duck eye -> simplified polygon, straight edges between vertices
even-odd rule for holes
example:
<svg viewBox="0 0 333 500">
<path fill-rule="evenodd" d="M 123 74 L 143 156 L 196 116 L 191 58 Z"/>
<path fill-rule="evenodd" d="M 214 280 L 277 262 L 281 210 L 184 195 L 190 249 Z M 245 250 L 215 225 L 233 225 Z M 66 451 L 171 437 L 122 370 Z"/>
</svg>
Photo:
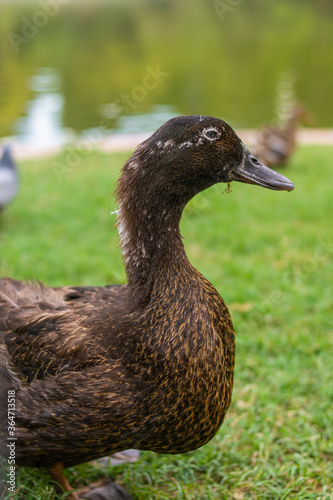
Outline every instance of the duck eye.
<svg viewBox="0 0 333 500">
<path fill-rule="evenodd" d="M 213 128 L 209 129 L 207 129 L 203 130 L 203 135 L 210 140 L 214 140 L 221 136 L 217 129 Z"/>
</svg>

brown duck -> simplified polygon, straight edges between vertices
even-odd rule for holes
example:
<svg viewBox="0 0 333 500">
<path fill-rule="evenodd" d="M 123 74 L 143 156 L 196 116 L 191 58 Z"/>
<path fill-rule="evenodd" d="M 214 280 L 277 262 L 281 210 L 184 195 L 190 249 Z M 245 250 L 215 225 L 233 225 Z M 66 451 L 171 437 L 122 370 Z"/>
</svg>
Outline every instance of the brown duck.
<svg viewBox="0 0 333 500">
<path fill-rule="evenodd" d="M 127 285 L 52 288 L 8 279 L 0 279 L 0 376 L 2 404 L 6 418 L 8 390 L 16 390 L 16 461 L 18 465 L 45 467 L 65 491 L 72 491 L 63 473 L 64 468 L 130 448 L 166 453 L 181 453 L 196 449 L 206 443 L 215 435 L 222 423 L 231 400 L 235 351 L 234 332 L 229 312 L 218 292 L 190 263 L 186 255 L 179 229 L 179 222 L 186 203 L 197 193 L 216 183 L 237 181 L 255 184 L 274 190 L 291 190 L 295 188 L 288 179 L 260 163 L 246 148 L 231 128 L 222 120 L 204 116 L 188 116 L 171 119 L 139 146 L 124 166 L 118 184 L 118 226 L 128 281 Z M 112 482 L 106 488 L 105 498 L 131 498 Z M 3 456 L 7 453 L 8 424 L 5 418 L 1 431 Z M 71 498 L 98 498 L 93 489 L 88 494 L 72 492 Z"/>
<path fill-rule="evenodd" d="M 299 125 L 303 121 L 308 117 L 308 114 L 304 108 L 300 105 L 294 105 L 289 111 L 286 119 L 282 126 L 276 126 L 265 127 L 258 131 L 255 141 L 251 148 L 255 156 L 262 162 L 271 167 L 277 167 L 286 165 L 291 155 L 293 154 L 297 144 L 296 136 Z"/>
</svg>

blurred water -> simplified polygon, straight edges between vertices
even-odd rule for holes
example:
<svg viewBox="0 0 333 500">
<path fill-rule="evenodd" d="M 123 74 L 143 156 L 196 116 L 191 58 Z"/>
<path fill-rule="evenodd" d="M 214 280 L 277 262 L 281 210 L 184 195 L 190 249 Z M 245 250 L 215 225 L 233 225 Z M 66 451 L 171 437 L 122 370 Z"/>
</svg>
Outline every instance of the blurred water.
<svg viewBox="0 0 333 500">
<path fill-rule="evenodd" d="M 301 101 L 314 117 L 312 126 L 333 127 L 333 101 L 330 96 L 333 85 L 333 4 L 324 0 L 282 0 L 268 3 L 257 0 L 230 3 L 230 8 L 224 14 L 215 7 L 223 3 L 198 0 L 147 0 L 140 2 L 136 0 L 77 2 L 59 2 L 57 12 L 44 17 L 47 21 L 41 25 L 42 2 L 0 2 L 0 137 L 15 136 L 23 144 L 46 149 L 61 145 L 87 131 L 103 129 L 103 134 L 152 132 L 168 119 L 179 114 L 206 114 L 221 117 L 237 128 L 257 127 L 263 124 L 279 121 L 290 98 Z M 36 21 L 40 23 L 28 32 L 26 26 Z M 17 51 L 13 47 L 13 36 L 18 37 Z"/>
<path fill-rule="evenodd" d="M 76 138 L 73 130 L 63 128 L 63 114 L 65 99 L 61 92 L 61 77 L 56 73 L 56 69 L 42 67 L 37 70 L 27 83 L 28 88 L 33 91 L 34 98 L 27 102 L 25 115 L 17 119 L 14 129 L 14 133 L 16 140 L 19 144 L 29 146 L 29 150 L 36 150 L 41 151 L 53 149 L 65 144 Z M 161 105 L 155 105 L 146 113 L 140 113 L 129 115 L 119 115 L 114 123 L 112 134 L 125 134 L 150 133 L 158 128 L 169 119 L 179 115 L 173 106 Z M 106 119 L 116 118 L 108 116 L 109 105 L 105 105 L 103 114 Z M 93 129 L 81 130 L 82 135 L 93 134 Z"/>
<path fill-rule="evenodd" d="M 151 132 L 155 130 L 165 123 L 168 120 L 178 115 L 176 108 L 170 105 L 157 105 L 152 107 L 149 113 L 137 114 L 120 117 L 117 123 L 116 133 L 132 133 Z"/>
<path fill-rule="evenodd" d="M 60 76 L 56 74 L 54 68 L 39 68 L 36 73 L 29 79 L 28 86 L 34 93 L 34 98 L 27 102 L 26 115 L 18 119 L 15 125 L 14 131 L 18 141 L 24 144 L 28 144 L 30 149 L 35 149 L 39 150 L 50 149 L 64 144 L 69 140 L 70 136 L 63 128 L 62 119 L 62 114 L 64 106 L 64 98 L 61 92 L 61 80 Z"/>
</svg>

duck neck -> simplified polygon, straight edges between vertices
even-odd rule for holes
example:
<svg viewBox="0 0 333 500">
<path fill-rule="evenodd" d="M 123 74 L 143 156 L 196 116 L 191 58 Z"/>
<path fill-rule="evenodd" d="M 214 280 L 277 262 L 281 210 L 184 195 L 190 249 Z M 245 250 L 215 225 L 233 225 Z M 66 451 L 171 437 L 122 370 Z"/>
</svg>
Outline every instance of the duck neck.
<svg viewBox="0 0 333 500">
<path fill-rule="evenodd" d="M 118 228 L 128 281 L 128 286 L 130 290 L 130 300 L 135 304 L 144 303 L 149 299 L 156 280 L 163 281 L 163 276 L 170 275 L 170 269 L 179 277 L 179 270 L 184 269 L 190 265 L 186 255 L 179 228 L 180 219 L 184 206 L 171 207 L 157 199 L 150 201 L 146 199 L 141 204 L 139 199 L 135 197 L 133 202 L 119 202 L 118 221 Z"/>
</svg>

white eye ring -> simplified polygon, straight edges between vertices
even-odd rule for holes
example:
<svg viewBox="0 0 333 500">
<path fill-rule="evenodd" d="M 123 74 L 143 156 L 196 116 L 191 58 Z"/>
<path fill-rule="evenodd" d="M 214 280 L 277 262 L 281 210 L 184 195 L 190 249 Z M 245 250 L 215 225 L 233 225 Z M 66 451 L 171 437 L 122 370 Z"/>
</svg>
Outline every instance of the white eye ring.
<svg viewBox="0 0 333 500">
<path fill-rule="evenodd" d="M 221 136 L 221 132 L 216 128 L 214 127 L 211 127 L 203 129 L 202 134 L 202 135 L 210 141 L 213 141 L 217 139 Z"/>
</svg>

